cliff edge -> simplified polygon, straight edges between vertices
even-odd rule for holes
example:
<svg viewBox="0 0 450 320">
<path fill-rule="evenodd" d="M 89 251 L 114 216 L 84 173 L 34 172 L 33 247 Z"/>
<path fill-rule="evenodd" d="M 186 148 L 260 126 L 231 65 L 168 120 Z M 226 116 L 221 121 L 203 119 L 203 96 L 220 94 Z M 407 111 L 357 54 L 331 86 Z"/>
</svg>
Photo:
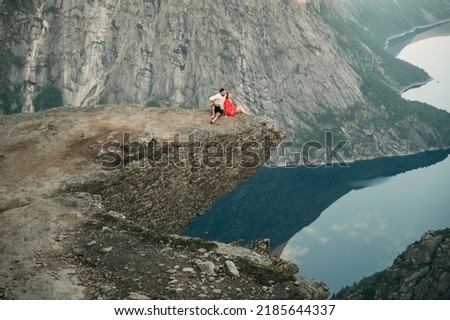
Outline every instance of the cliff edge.
<svg viewBox="0 0 450 320">
<path fill-rule="evenodd" d="M 83 0 L 48 1 L 0 1 L 0 112 L 7 114 L 40 110 L 62 106 L 91 106 L 99 104 L 137 104 L 156 107 L 206 108 L 207 99 L 221 87 L 232 91 L 238 103 L 255 115 L 266 117 L 283 127 L 293 144 L 290 153 L 300 151 L 304 144 L 311 141 L 324 142 L 324 132 L 331 131 L 335 140 L 351 141 L 344 150 L 344 156 L 350 161 L 411 154 L 450 146 L 450 114 L 423 104 L 403 100 L 398 93 L 413 84 L 430 80 L 425 72 L 395 58 L 382 49 L 386 38 L 426 22 L 435 23 L 447 14 L 448 4 L 415 0 L 403 4 L 401 12 L 394 1 L 375 2 L 369 5 L 364 1 L 313 1 L 273 0 L 269 2 L 257 1 L 191 1 L 187 2 L 159 1 L 99 1 Z M 414 17 L 405 24 L 404 16 Z M 218 18 L 222 23 L 208 23 Z"/>
<path fill-rule="evenodd" d="M 64 108 L 32 114 L 22 114 L 0 118 L 1 141 L 0 146 L 0 175 L 2 181 L 0 203 L 0 298 L 15 299 L 239 299 L 327 298 L 328 293 L 325 284 L 293 276 L 299 270 L 294 264 L 269 256 L 265 242 L 253 244 L 251 249 L 177 235 L 198 215 L 203 214 L 217 198 L 227 193 L 250 177 L 262 166 L 272 150 L 285 137 L 285 133 L 275 126 L 250 116 L 223 119 L 211 126 L 208 111 L 172 109 L 156 109 L 130 105 L 122 106 L 109 105 L 91 108 Z"/>
</svg>

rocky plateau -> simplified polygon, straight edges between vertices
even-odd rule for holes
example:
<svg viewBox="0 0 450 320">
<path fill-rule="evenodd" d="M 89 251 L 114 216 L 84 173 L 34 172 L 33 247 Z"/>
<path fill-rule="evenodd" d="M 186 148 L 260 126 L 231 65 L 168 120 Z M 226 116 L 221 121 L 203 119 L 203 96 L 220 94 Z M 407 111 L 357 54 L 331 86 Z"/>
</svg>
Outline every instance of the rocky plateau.
<svg viewBox="0 0 450 320">
<path fill-rule="evenodd" d="M 295 276 L 298 270 L 296 265 L 270 255 L 268 241 L 253 242 L 247 249 L 237 244 L 229 245 L 206 240 L 183 237 L 177 235 L 198 215 L 203 214 L 213 201 L 250 177 L 264 164 L 272 149 L 286 136 L 277 126 L 251 116 L 239 116 L 233 119 L 224 119 L 211 126 L 208 112 L 196 110 L 162 110 L 136 106 L 110 106 L 91 108 L 64 108 L 32 114 L 22 114 L 0 118 L 2 139 L 0 146 L 0 172 L 2 183 L 0 203 L 0 293 L 2 299 L 292 299 L 326 299 L 329 291 L 324 283 Z M 145 154 L 140 146 L 160 146 Z M 233 147 L 218 153 L 221 144 L 225 145 L 234 142 Z"/>
</svg>

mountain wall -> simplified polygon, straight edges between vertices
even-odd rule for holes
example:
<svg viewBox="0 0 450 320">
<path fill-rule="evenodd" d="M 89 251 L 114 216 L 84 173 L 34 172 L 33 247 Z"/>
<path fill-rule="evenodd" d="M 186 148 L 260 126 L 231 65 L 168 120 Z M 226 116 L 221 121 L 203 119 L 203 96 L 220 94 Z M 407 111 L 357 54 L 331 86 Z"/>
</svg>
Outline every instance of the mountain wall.
<svg viewBox="0 0 450 320">
<path fill-rule="evenodd" d="M 381 45 L 373 46 L 367 43 L 366 33 L 346 28 L 360 12 L 358 6 L 338 5 L 332 1 L 256 0 L 237 1 L 231 0 L 168 1 L 150 0 L 136 1 L 8 0 L 1 3 L 0 39 L 3 49 L 0 58 L 1 74 L 0 103 L 5 113 L 34 111 L 57 106 L 89 106 L 108 103 L 121 104 L 134 103 L 155 107 L 207 108 L 207 98 L 223 87 L 234 91 L 237 103 L 243 105 L 254 114 L 272 119 L 285 129 L 298 150 L 308 141 L 317 141 L 324 145 L 325 131 L 332 131 L 336 141 L 348 140 L 344 155 L 349 159 L 364 159 L 390 155 L 400 155 L 450 146 L 450 115 L 424 105 L 411 106 L 399 98 L 397 90 L 415 81 L 414 71 L 422 82 L 427 75 L 391 57 L 388 64 Z M 439 21 L 440 15 L 426 14 L 426 22 Z M 406 25 L 398 25 L 392 32 L 397 32 Z"/>
<path fill-rule="evenodd" d="M 26 62 L 23 68 L 14 68 L 9 76 L 12 83 L 30 82 L 40 88 L 52 82 L 63 91 L 65 104 L 75 106 L 93 105 L 99 103 L 135 103 L 174 107 L 196 108 L 207 106 L 207 98 L 223 86 L 233 90 L 239 98 L 257 114 L 266 114 L 272 118 L 278 111 L 282 117 L 294 111 L 281 108 L 280 104 L 298 109 L 299 104 L 312 113 L 318 104 L 333 108 L 342 108 L 362 99 L 356 74 L 339 56 L 332 30 L 322 22 L 319 15 L 304 5 L 280 1 L 251 1 L 243 2 L 202 0 L 193 2 L 183 1 L 120 1 L 34 1 L 33 11 L 14 11 L 14 17 L 3 18 L 3 23 L 18 41 L 11 49 L 17 56 L 24 56 Z M 345 88 L 340 88 L 338 83 L 346 83 Z M 32 105 L 25 105 L 25 110 L 31 109 Z M 277 105 L 281 110 L 274 110 Z"/>
</svg>

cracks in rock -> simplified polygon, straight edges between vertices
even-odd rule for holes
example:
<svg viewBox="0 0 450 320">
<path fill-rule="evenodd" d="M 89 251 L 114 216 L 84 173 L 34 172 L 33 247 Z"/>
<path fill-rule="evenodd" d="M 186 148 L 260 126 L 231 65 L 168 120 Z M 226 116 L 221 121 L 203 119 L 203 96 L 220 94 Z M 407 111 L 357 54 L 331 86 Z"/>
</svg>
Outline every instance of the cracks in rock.
<svg viewBox="0 0 450 320">
<path fill-rule="evenodd" d="M 431 253 L 429 263 L 427 263 L 427 266 L 428 270 L 421 276 L 416 279 L 414 286 L 414 290 L 413 290 L 410 298 L 413 299 L 424 299 L 421 297 L 416 298 L 416 293 L 417 295 L 416 289 L 418 285 L 420 285 L 423 280 L 428 278 L 432 278 L 432 274 L 435 270 L 433 267 L 434 262 L 438 257 L 437 252 L 438 254 L 439 248 L 443 249 L 442 243 L 443 241 L 442 237 L 439 238 L 439 243 Z"/>
<path fill-rule="evenodd" d="M 25 207 L 31 204 L 31 202 L 20 202 L 20 200 L 14 200 L 1 207 L 0 208 L 0 214 L 6 212 L 10 210 L 12 210 Z"/>
<path fill-rule="evenodd" d="M 46 1 L 40 1 L 37 11 L 37 16 L 33 17 L 29 32 L 29 36 L 31 40 L 30 54 L 26 57 L 25 74 L 25 81 L 23 91 L 25 101 L 23 109 L 23 112 L 34 112 L 33 99 L 36 93 L 36 81 L 39 57 L 40 57 L 40 50 L 47 36 L 49 25 L 47 21 L 43 17 L 43 9 L 46 4 Z"/>
</svg>

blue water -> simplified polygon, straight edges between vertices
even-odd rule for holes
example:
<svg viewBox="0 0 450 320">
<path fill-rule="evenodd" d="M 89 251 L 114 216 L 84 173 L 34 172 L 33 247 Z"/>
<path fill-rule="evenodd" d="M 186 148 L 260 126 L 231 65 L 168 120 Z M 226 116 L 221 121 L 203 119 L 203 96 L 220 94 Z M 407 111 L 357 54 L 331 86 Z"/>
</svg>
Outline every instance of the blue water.
<svg viewBox="0 0 450 320">
<path fill-rule="evenodd" d="M 444 36 L 426 39 L 416 42 L 407 46 L 399 53 L 398 58 L 409 62 L 425 70 L 434 79 L 424 86 L 406 91 L 401 97 L 410 100 L 415 100 L 427 103 L 450 112 L 450 36 Z"/>
<path fill-rule="evenodd" d="M 327 283 L 334 292 L 346 285 L 350 285 L 355 281 L 387 268 L 399 254 L 405 250 L 406 246 L 419 239 L 425 231 L 450 227 L 450 158 L 429 167 L 410 171 L 387 179 L 366 181 L 363 189 L 351 191 L 325 210 L 317 220 L 290 239 L 283 251 L 282 258 L 296 262 L 302 266 L 301 274 L 319 279 Z"/>
<path fill-rule="evenodd" d="M 325 168 L 309 169 L 305 167 L 291 168 L 265 168 L 249 181 L 221 199 L 203 216 L 196 219 L 184 233 L 188 235 L 227 242 L 242 239 L 246 242 L 256 239 L 270 238 L 272 249 L 283 258 L 297 263 L 300 267 L 300 275 L 324 281 L 334 292 L 390 265 L 397 255 L 428 230 L 450 227 L 450 162 L 449 151 L 435 151 L 404 157 L 395 157 L 352 163 L 349 168 Z"/>
<path fill-rule="evenodd" d="M 407 246 L 420 238 L 428 230 L 450 227 L 450 162 L 449 151 L 435 151 L 404 157 L 395 157 L 352 163 L 348 169 L 338 167 L 309 169 L 304 167 L 292 168 L 263 168 L 257 175 L 228 195 L 221 199 L 203 216 L 195 220 L 184 234 L 227 242 L 242 239 L 246 242 L 254 239 L 269 238 L 273 252 L 288 260 L 296 262 L 300 267 L 300 275 L 320 280 L 328 284 L 332 292 L 388 267 Z M 450 99 L 444 95 L 437 107 L 446 108 Z M 441 69 L 450 71 L 450 58 L 441 62 Z M 450 92 L 450 87 L 440 86 L 441 90 Z M 435 82 L 445 80 L 434 74 Z M 441 41 L 449 41 L 450 37 L 440 37 Z M 410 57 L 415 55 L 407 52 Z"/>
<path fill-rule="evenodd" d="M 302 266 L 301 274 L 319 279 L 327 283 L 333 293 L 362 278 L 387 268 L 399 254 L 404 251 L 407 245 L 419 239 L 422 234 L 429 230 L 450 227 L 450 157 L 443 161 L 428 167 L 408 171 L 390 178 L 385 176 L 362 182 L 363 189 L 353 191 L 342 197 L 322 213 L 319 219 L 292 237 L 284 248 L 281 257 L 296 262 Z M 426 70 L 434 80 L 421 87 L 407 91 L 401 96 L 406 99 L 421 101 L 450 112 L 450 36 L 442 36 L 422 40 L 408 45 L 399 53 L 398 57 Z"/>
</svg>

